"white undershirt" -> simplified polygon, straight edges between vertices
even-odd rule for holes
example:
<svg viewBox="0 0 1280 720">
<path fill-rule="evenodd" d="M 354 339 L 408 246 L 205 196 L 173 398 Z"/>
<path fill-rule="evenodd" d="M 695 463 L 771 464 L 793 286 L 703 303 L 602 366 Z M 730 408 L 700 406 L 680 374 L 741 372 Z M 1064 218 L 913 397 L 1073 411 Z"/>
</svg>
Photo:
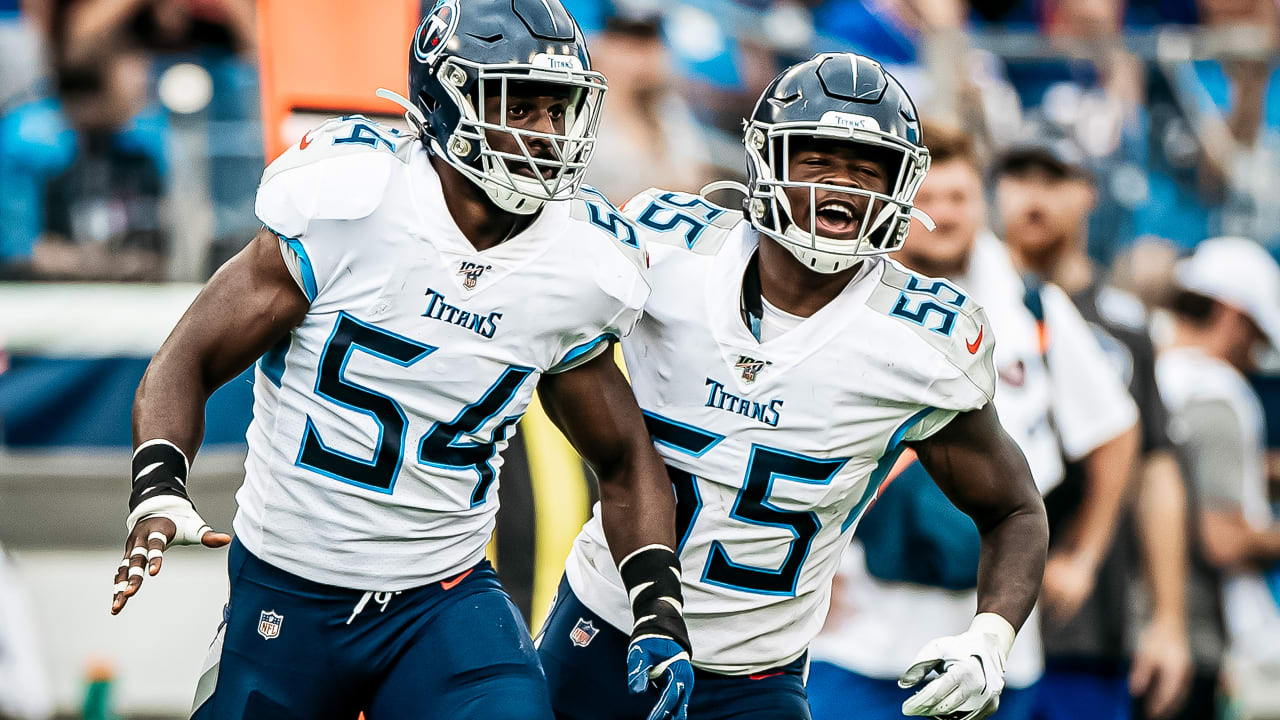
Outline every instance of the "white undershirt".
<svg viewBox="0 0 1280 720">
<path fill-rule="evenodd" d="M 785 312 L 770 303 L 762 296 L 762 315 L 760 325 L 760 342 L 767 342 L 784 334 L 799 325 L 806 318 Z"/>
</svg>

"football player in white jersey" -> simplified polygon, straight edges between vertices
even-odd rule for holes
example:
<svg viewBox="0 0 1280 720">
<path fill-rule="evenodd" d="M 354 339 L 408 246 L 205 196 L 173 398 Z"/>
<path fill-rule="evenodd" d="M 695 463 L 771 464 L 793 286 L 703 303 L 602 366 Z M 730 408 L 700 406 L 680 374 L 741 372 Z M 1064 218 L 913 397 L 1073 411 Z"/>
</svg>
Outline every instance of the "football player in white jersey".
<svg viewBox="0 0 1280 720">
<path fill-rule="evenodd" d="M 642 321 L 622 346 L 634 389 L 675 488 L 685 607 L 698 677 L 689 715 L 710 718 L 810 718 L 804 685 L 807 645 L 822 626 L 841 553 L 901 448 L 912 447 L 954 503 L 970 515 L 983 535 L 978 611 L 969 632 L 928 642 L 900 679 L 903 686 L 922 686 L 902 707 L 908 715 L 985 717 L 997 707 L 1006 655 L 1039 590 L 1048 539 L 1044 509 L 1021 452 L 1001 428 L 990 402 L 993 391 L 992 336 L 983 312 L 965 291 L 947 282 L 917 276 L 886 257 L 905 240 L 914 196 L 929 165 L 914 106 L 902 86 L 872 59 L 851 54 L 822 54 L 786 70 L 766 90 L 744 132 L 749 173 L 744 219 L 697 196 L 650 189 L 623 206 L 649 238 L 652 291 Z M 558 718 L 642 719 L 648 711 L 613 678 L 627 653 L 628 597 L 597 513 L 574 542 L 556 603 L 538 641 Z"/>
<path fill-rule="evenodd" d="M 557 0 L 440 0 L 426 13 L 410 52 L 408 119 L 415 132 L 404 135 L 358 116 L 329 121 L 312 131 L 267 168 L 256 204 L 265 229 L 210 281 L 153 360 L 137 392 L 133 428 L 136 447 L 125 556 L 116 574 L 113 613 L 120 612 L 170 544 L 230 545 L 231 599 L 197 688 L 194 718 L 353 719 L 361 710 L 374 718 L 551 718 L 552 712 L 533 640 L 484 556 L 493 529 L 502 449 L 540 383 L 545 410 L 598 472 L 608 536 L 636 598 L 630 672 L 658 691 L 654 717 L 681 716 L 693 681 L 681 608 L 672 493 L 634 399 L 608 348 L 631 331 L 649 294 L 642 241 L 629 222 L 580 180 L 593 148 L 605 82 L 591 67 L 579 28 Z M 255 404 L 233 541 L 204 524 L 185 492 L 189 463 L 200 443 L 206 398 L 256 359 Z"/>
</svg>

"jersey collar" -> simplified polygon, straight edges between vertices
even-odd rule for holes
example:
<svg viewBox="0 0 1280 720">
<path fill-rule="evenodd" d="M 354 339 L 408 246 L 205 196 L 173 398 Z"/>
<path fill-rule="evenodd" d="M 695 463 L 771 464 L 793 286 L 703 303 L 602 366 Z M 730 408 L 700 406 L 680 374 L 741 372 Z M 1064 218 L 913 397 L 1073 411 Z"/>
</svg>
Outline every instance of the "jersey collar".
<svg viewBox="0 0 1280 720">
<path fill-rule="evenodd" d="M 470 296 L 496 285 L 499 278 L 516 272 L 551 249 L 555 243 L 557 232 L 562 232 L 570 216 L 571 201 L 548 202 L 530 225 L 520 233 L 497 245 L 483 251 L 477 251 L 456 224 L 444 200 L 442 185 L 425 148 L 420 148 L 412 156 L 408 166 L 412 199 L 417 217 L 417 234 L 440 253 L 446 261 L 459 264 L 469 262 L 486 267 L 484 280 L 467 289 L 463 273 L 455 277 L 457 288 Z"/>
<path fill-rule="evenodd" d="M 746 221 L 741 221 L 731 232 L 714 259 L 706 284 L 706 304 L 713 335 L 740 391 L 747 392 L 768 384 L 769 377 L 775 377 L 821 348 L 847 328 L 856 316 L 864 311 L 866 301 L 883 271 L 883 262 L 877 257 L 866 258 L 861 269 L 835 299 L 791 330 L 766 342 L 758 341 L 742 318 L 742 297 L 744 272 L 760 241 L 759 236 Z M 745 357 L 754 362 L 767 363 L 766 370 L 755 374 L 756 381 L 745 381 L 740 367 Z"/>
</svg>

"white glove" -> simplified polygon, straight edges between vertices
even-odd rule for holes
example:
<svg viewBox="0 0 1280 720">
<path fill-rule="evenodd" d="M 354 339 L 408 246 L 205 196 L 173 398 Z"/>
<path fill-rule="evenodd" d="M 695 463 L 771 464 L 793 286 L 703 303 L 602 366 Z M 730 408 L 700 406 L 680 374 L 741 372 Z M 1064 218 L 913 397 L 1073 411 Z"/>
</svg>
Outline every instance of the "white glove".
<svg viewBox="0 0 1280 720">
<path fill-rule="evenodd" d="M 960 635 L 939 638 L 927 643 L 898 681 L 899 687 L 908 688 L 917 685 L 933 671 L 941 673 L 902 704 L 903 715 L 938 717 L 964 713 L 958 720 L 979 720 L 993 714 L 998 707 L 1007 658 L 1015 636 L 1014 628 L 1002 617 L 993 613 L 982 613 L 975 617 L 969 629 Z"/>
</svg>

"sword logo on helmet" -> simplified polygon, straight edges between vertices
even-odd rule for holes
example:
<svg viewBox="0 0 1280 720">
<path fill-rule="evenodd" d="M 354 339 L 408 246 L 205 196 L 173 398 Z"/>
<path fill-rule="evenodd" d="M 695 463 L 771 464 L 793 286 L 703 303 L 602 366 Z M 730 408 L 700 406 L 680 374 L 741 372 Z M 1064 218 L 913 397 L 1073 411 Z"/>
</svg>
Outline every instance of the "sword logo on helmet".
<svg viewBox="0 0 1280 720">
<path fill-rule="evenodd" d="M 458 0 L 439 0 L 429 14 L 424 18 L 417 31 L 414 43 L 414 51 L 419 61 L 429 64 L 440 54 L 458 27 L 459 13 Z"/>
</svg>

